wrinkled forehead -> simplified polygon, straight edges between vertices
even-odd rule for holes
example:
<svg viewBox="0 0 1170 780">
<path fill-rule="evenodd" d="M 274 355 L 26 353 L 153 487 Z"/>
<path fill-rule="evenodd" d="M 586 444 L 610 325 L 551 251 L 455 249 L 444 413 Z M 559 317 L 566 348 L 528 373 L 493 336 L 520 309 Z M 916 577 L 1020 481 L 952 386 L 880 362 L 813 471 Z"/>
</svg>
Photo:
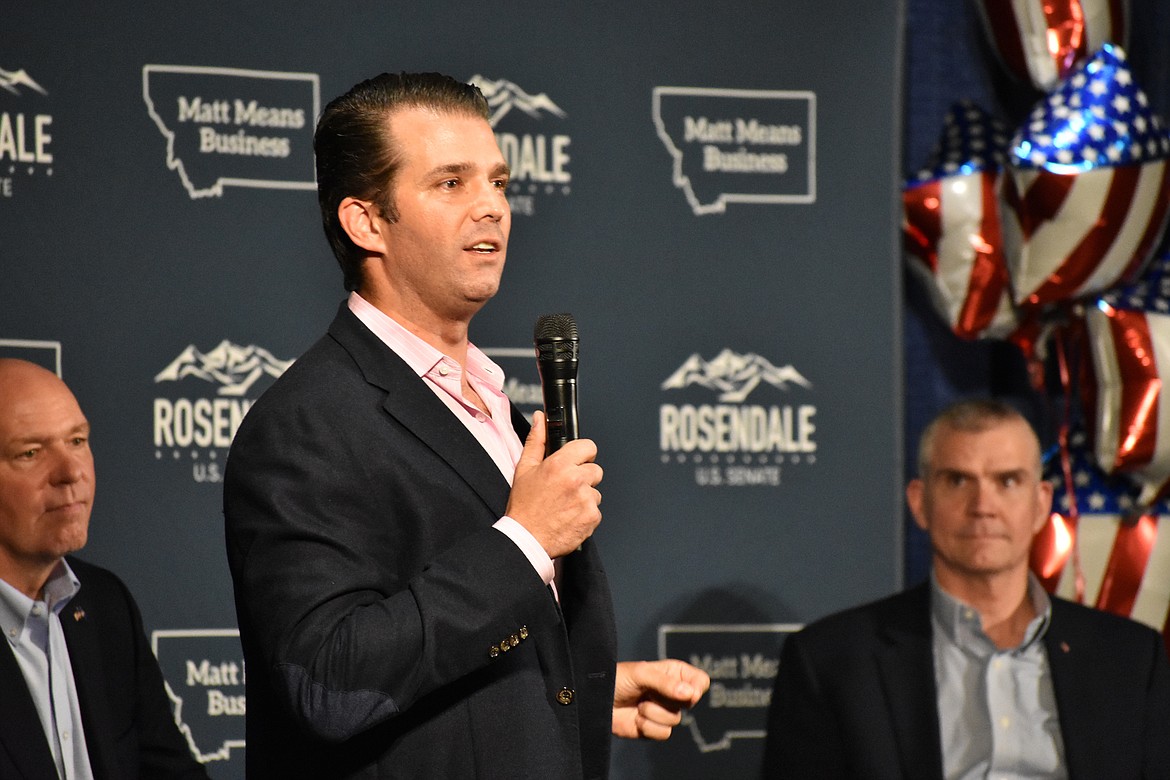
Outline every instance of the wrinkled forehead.
<svg viewBox="0 0 1170 780">
<path fill-rule="evenodd" d="M 1012 418 L 1004 420 L 990 420 L 968 425 L 959 426 L 946 423 L 939 425 L 928 445 L 928 452 L 924 453 L 926 465 L 932 470 L 945 468 L 954 469 L 979 467 L 998 470 L 1024 469 L 1039 475 L 1042 468 L 1040 442 L 1027 420 Z"/>
</svg>

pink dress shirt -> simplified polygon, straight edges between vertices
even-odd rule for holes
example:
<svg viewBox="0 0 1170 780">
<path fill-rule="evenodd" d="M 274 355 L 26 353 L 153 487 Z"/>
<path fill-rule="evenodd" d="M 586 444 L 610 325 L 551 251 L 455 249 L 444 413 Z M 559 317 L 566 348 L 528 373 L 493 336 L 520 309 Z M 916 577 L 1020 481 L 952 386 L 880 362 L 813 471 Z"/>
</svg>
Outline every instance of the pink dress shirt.
<svg viewBox="0 0 1170 780">
<path fill-rule="evenodd" d="M 462 396 L 463 368 L 454 360 L 427 343 L 367 301 L 356 292 L 351 292 L 347 306 L 360 321 L 390 349 L 407 363 L 481 444 L 511 486 L 523 445 L 512 426 L 509 400 L 503 391 L 504 372 L 480 350 L 472 344 L 468 345 L 466 373 L 468 381 L 490 412 L 486 414 Z M 522 551 L 546 584 L 552 586 L 555 595 L 555 568 L 553 562 L 536 539 L 518 522 L 505 514 L 493 526 L 510 538 Z"/>
</svg>

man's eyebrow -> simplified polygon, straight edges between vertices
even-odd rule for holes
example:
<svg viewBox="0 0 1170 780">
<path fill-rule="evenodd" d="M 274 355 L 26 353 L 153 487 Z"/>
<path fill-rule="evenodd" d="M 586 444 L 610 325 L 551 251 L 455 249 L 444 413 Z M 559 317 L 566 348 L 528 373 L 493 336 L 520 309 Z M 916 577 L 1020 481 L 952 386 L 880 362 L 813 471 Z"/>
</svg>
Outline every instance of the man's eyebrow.
<svg viewBox="0 0 1170 780">
<path fill-rule="evenodd" d="M 957 467 L 937 467 L 931 469 L 931 476 L 956 476 L 973 477 L 977 476 L 977 472 Z M 1018 467 L 999 470 L 992 472 L 992 476 L 997 478 L 1010 477 L 1023 477 L 1028 475 L 1029 469 L 1025 467 Z"/>
<path fill-rule="evenodd" d="M 457 174 L 465 174 L 469 172 L 474 171 L 477 166 L 473 163 L 469 162 L 455 162 L 439 165 L 427 172 L 426 177 L 432 177 Z M 489 173 L 489 178 L 503 177 L 510 177 L 511 174 L 510 167 L 507 163 L 501 162 L 494 166 Z"/>
<path fill-rule="evenodd" d="M 473 164 L 469 162 L 456 162 L 454 163 L 448 163 L 437 166 L 426 172 L 426 178 L 451 174 L 462 174 L 474 168 Z"/>
<path fill-rule="evenodd" d="M 57 434 L 44 432 L 34 432 L 15 436 L 8 442 L 11 444 L 31 444 L 42 443 L 57 438 Z M 68 429 L 65 433 L 65 437 L 70 437 L 80 434 L 88 435 L 92 429 L 88 422 L 81 422 Z"/>
<path fill-rule="evenodd" d="M 975 472 L 956 467 L 943 466 L 945 467 L 935 467 L 931 469 L 931 475 L 942 476 L 942 475 L 949 476 L 953 475 L 962 476 L 972 476 Z"/>
</svg>

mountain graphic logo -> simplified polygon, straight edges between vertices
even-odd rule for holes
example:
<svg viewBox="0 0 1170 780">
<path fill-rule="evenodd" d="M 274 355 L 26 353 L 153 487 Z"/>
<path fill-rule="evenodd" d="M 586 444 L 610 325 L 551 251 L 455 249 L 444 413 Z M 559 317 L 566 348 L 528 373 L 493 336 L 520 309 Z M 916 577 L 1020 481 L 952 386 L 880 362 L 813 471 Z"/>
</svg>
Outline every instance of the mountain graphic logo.
<svg viewBox="0 0 1170 780">
<path fill-rule="evenodd" d="M 13 71 L 7 71 L 0 68 L 0 88 L 17 95 L 21 94 L 19 87 L 26 87 L 35 91 L 43 95 L 48 95 L 47 91 L 33 80 L 24 69 Z"/>
<path fill-rule="evenodd" d="M 244 346 L 237 345 L 226 339 L 207 353 L 200 352 L 194 345 L 189 345 L 164 369 L 155 376 L 154 382 L 178 381 L 192 376 L 219 386 L 217 393 L 222 396 L 241 397 L 263 376 L 279 377 L 295 361 L 278 359 L 265 349 L 254 345 Z"/>
<path fill-rule="evenodd" d="M 489 123 L 493 128 L 514 108 L 522 111 L 535 119 L 539 119 L 546 113 L 563 119 L 568 115 L 545 94 L 531 95 L 512 82 L 504 79 L 492 80 L 477 74 L 468 81 L 479 87 L 488 103 L 490 112 Z"/>
<path fill-rule="evenodd" d="M 693 385 L 699 385 L 718 392 L 720 401 L 730 403 L 741 403 L 762 381 L 786 392 L 792 383 L 811 390 L 813 384 L 792 366 L 776 367 L 768 360 L 753 353 L 741 355 L 729 349 L 725 349 L 710 361 L 704 361 L 698 353 L 692 354 L 660 387 L 664 390 L 680 389 Z"/>
</svg>

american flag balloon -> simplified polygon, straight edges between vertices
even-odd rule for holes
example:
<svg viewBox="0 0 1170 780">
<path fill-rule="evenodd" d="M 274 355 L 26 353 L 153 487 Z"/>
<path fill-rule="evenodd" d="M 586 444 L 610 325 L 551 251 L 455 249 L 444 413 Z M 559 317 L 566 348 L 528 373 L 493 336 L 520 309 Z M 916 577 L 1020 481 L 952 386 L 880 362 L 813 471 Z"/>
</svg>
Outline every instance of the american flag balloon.
<svg viewBox="0 0 1170 780">
<path fill-rule="evenodd" d="M 1166 157 L 1170 156 L 1170 136 L 1136 84 L 1120 47 L 1105 45 L 1034 108 L 1026 124 L 1018 131 L 1011 144 L 1003 191 L 1004 244 L 1016 303 L 1026 306 L 1037 306 L 1080 298 L 1133 279 L 1152 254 L 1164 229 L 1170 196 Z"/>
<path fill-rule="evenodd" d="M 1088 452 L 1084 434 L 1073 436 L 1067 452 L 1052 451 L 1046 460 L 1046 477 L 1055 482 L 1053 509 L 1047 526 L 1034 538 L 1030 565 L 1047 590 L 1065 598 L 1128 617 L 1148 625 L 1170 636 L 1167 618 L 1170 607 L 1170 526 L 1170 506 L 1161 501 L 1143 513 L 1136 513 L 1136 488 L 1122 478 L 1103 473 Z"/>
<path fill-rule="evenodd" d="M 1143 487 L 1138 501 L 1146 505 L 1165 492 L 1170 479 L 1170 382 L 1163 381 L 1163 374 L 1170 378 L 1170 256 L 1162 256 L 1153 263 L 1139 282 L 1106 294 L 1086 311 L 1085 319 L 1092 360 L 1094 408 L 1086 411 L 1093 422 L 1096 462 L 1108 473 L 1126 473 Z"/>
<path fill-rule="evenodd" d="M 981 0 L 978 4 L 989 36 L 1002 62 L 1014 76 L 1042 91 L 1048 90 L 1071 72 L 1075 64 L 1106 43 L 1126 44 L 1127 12 L 1125 0 Z"/>
<path fill-rule="evenodd" d="M 944 131 L 928 164 L 906 183 L 903 194 L 903 235 L 909 268 L 922 279 L 935 309 L 956 335 L 968 339 L 1005 336 L 1017 324 L 1008 287 L 1008 273 L 1003 255 L 997 194 L 1007 146 L 1008 135 L 1005 126 L 969 101 L 953 106 L 944 121 Z"/>
</svg>

